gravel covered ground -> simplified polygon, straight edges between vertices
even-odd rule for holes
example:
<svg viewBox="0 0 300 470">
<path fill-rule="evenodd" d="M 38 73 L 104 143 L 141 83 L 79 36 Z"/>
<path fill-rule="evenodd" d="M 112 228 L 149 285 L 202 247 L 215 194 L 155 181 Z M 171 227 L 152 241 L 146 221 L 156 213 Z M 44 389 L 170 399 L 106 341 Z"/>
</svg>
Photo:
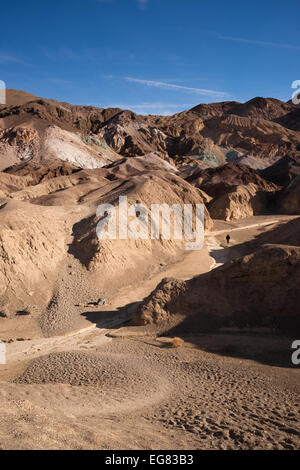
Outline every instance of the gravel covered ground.
<svg viewBox="0 0 300 470">
<path fill-rule="evenodd" d="M 85 350 L 87 337 L 78 350 L 51 354 L 29 361 L 22 371 L 18 371 L 12 383 L 0 383 L 0 423 L 2 448 L 29 448 L 154 449 L 300 449 L 300 408 L 299 391 L 300 385 L 298 369 L 278 367 L 239 357 L 239 350 L 233 358 L 219 353 L 231 338 L 222 335 L 204 339 L 210 344 L 214 343 L 217 352 L 207 352 L 197 337 L 189 337 L 181 348 L 170 348 L 165 339 L 148 336 L 135 336 L 112 339 L 99 345 L 97 338 L 99 334 L 96 330 L 88 336 L 89 351 Z M 276 338 L 256 338 L 257 349 L 267 351 L 276 348 Z M 246 347 L 252 337 L 239 338 L 239 347 Z"/>
</svg>

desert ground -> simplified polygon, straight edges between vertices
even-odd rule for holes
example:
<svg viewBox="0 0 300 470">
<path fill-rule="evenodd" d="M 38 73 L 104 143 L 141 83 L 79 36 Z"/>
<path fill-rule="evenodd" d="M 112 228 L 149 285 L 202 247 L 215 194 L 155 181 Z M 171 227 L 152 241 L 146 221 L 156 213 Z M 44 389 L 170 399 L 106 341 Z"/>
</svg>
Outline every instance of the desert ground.
<svg viewBox="0 0 300 470">
<path fill-rule="evenodd" d="M 197 253 L 188 252 L 181 261 L 168 265 L 136 286 L 136 280 L 120 289 L 102 292 L 108 304 L 102 307 L 83 304 L 85 300 L 71 312 L 64 312 L 64 334 L 39 338 L 30 337 L 30 328 L 22 333 L 22 326 L 18 325 L 15 330 L 0 324 L 2 337 L 8 340 L 14 337 L 14 341 L 7 344 L 7 364 L 1 367 L 1 398 L 0 439 L 2 449 L 66 449 L 298 449 L 300 444 L 299 370 L 291 365 L 291 344 L 294 338 L 279 336 L 264 328 L 222 331 L 215 334 L 181 334 L 184 344 L 173 348 L 172 338 L 161 334 L 156 327 L 133 326 L 128 323 L 138 302 L 147 296 L 164 277 L 175 277 L 186 280 L 210 270 L 232 258 L 241 256 L 246 243 L 258 235 L 291 218 L 286 216 L 259 216 L 232 223 L 218 221 L 215 230 L 208 234 L 204 248 Z M 71 264 L 76 287 L 82 290 L 78 295 L 85 299 L 85 290 L 80 281 L 82 274 L 70 256 L 67 265 Z M 230 246 L 226 247 L 225 235 L 229 230 L 232 235 Z"/>
<path fill-rule="evenodd" d="M 19 91 L 7 90 L 7 104 L 0 107 L 0 337 L 6 348 L 6 364 L 0 364 L 0 449 L 228 449 L 300 449 L 300 367 L 292 363 L 292 343 L 299 338 L 300 220 L 300 155 L 299 106 L 269 98 L 255 98 L 245 103 L 231 102 L 204 104 L 172 116 L 140 116 L 128 110 L 75 105 L 41 98 Z M 184 241 L 175 237 L 150 239 L 98 239 L 98 224 L 113 213 L 98 214 L 99 205 L 108 204 L 120 215 L 119 196 L 126 196 L 129 204 L 149 209 L 154 204 L 201 206 L 204 211 L 204 243 L 201 249 L 190 251 L 185 249 Z"/>
</svg>

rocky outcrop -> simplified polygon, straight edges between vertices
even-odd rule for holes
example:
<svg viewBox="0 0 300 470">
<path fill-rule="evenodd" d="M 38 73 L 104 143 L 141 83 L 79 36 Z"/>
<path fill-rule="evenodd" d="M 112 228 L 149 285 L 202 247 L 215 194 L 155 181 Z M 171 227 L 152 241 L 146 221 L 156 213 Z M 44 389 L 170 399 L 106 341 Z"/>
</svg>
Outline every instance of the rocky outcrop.
<svg viewBox="0 0 300 470">
<path fill-rule="evenodd" d="M 32 158 L 33 155 L 38 153 L 39 147 L 39 136 L 36 130 L 30 127 L 12 127 L 1 130 L 0 128 L 0 169 L 5 168 L 10 165 Z"/>
<path fill-rule="evenodd" d="M 300 295 L 298 280 L 300 276 L 300 248 L 281 245 L 265 245 L 250 255 L 237 259 L 218 268 L 207 274 L 194 278 L 190 281 L 184 282 L 166 279 L 157 288 L 139 307 L 133 318 L 133 323 L 139 325 L 156 324 L 164 331 L 168 330 L 172 324 L 172 318 L 178 324 L 176 332 L 202 332 L 215 330 L 227 326 L 247 327 L 252 326 L 263 326 L 290 332 L 299 329 L 300 325 L 299 309 Z"/>
<path fill-rule="evenodd" d="M 273 191 L 269 192 L 261 190 L 257 185 L 251 183 L 244 186 L 235 186 L 230 191 L 211 201 L 208 206 L 210 214 L 213 219 L 219 219 L 228 221 L 233 220 L 237 220 L 255 215 L 263 214 L 267 210 L 273 199 L 274 195 Z"/>
<path fill-rule="evenodd" d="M 186 180 L 193 185 L 200 188 L 213 198 L 217 198 L 227 193 L 235 186 L 254 184 L 262 191 L 275 191 L 279 189 L 279 187 L 273 183 L 265 180 L 254 170 L 245 165 L 229 163 L 228 164 L 220 166 L 216 168 L 210 168 L 204 169 L 196 167 L 195 171 L 190 175 L 187 176 Z"/>
<path fill-rule="evenodd" d="M 29 145 L 37 137 L 37 133 L 35 129 L 29 128 L 15 127 L 17 128 L 9 128 L 4 130 L 0 130 L 0 139 L 2 143 L 7 143 L 13 146 L 18 146 Z"/>
<path fill-rule="evenodd" d="M 166 278 L 161 281 L 153 292 L 144 300 L 135 313 L 132 318 L 132 322 L 137 325 L 158 324 L 167 322 L 171 313 L 169 307 L 173 309 L 180 296 L 184 294 L 188 287 L 187 282 L 172 278 Z"/>
</svg>

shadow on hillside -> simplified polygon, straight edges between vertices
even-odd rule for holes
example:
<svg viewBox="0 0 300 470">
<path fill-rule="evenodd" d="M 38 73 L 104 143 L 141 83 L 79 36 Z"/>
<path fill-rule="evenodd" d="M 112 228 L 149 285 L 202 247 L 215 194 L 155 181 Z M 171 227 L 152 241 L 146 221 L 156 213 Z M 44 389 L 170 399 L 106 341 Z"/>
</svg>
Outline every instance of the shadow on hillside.
<svg viewBox="0 0 300 470">
<path fill-rule="evenodd" d="M 89 264 L 95 255 L 97 251 L 97 245 L 94 241 L 96 237 L 96 224 L 94 216 L 90 216 L 83 219 L 73 225 L 72 234 L 73 240 L 68 246 L 68 253 L 72 255 L 81 262 L 84 266 L 88 267 Z"/>
</svg>

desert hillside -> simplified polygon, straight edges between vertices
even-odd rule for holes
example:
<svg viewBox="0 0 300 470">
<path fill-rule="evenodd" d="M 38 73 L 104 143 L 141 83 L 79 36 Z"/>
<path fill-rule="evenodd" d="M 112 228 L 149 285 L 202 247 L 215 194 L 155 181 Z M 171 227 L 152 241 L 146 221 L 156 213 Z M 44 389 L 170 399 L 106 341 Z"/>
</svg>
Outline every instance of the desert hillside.
<svg viewBox="0 0 300 470">
<path fill-rule="evenodd" d="M 1 167 L 4 168 L 30 158 L 40 161 L 57 158 L 88 168 L 100 167 L 116 159 L 119 155 L 132 157 L 158 151 L 167 158 L 171 158 L 176 162 L 196 163 L 200 162 L 206 166 L 213 167 L 230 162 L 240 163 L 256 168 L 265 168 L 279 159 L 300 150 L 299 108 L 295 105 L 270 98 L 255 98 L 245 103 L 227 102 L 202 105 L 172 116 L 140 116 L 131 111 L 114 108 L 97 108 L 90 106 L 78 106 L 42 98 L 23 92 L 7 89 L 7 104 L 0 106 L 0 143 Z"/>
<path fill-rule="evenodd" d="M 0 105 L 0 338 L 6 348 L 7 362 L 0 365 L 0 448 L 8 449 L 298 449 L 300 444 L 299 369 L 291 363 L 291 345 L 300 328 L 299 305 L 300 253 L 300 141 L 299 106 L 269 98 L 255 98 L 245 103 L 231 102 L 204 104 L 171 116 L 138 115 L 129 110 L 76 105 L 38 97 L 26 92 L 7 90 L 7 105 Z M 168 221 L 165 214 L 154 227 L 155 237 L 146 236 L 153 204 L 174 207 L 183 215 L 185 208 L 203 208 L 202 243 L 194 251 L 187 248 L 187 237 L 176 237 L 175 218 L 169 217 L 170 237 L 163 237 L 158 228 Z M 121 197 L 133 208 L 127 215 L 127 226 L 142 236 L 128 237 L 118 225 L 112 237 L 99 237 L 100 228 L 122 218 Z M 191 217 L 191 228 L 196 232 L 197 218 Z"/>
</svg>

